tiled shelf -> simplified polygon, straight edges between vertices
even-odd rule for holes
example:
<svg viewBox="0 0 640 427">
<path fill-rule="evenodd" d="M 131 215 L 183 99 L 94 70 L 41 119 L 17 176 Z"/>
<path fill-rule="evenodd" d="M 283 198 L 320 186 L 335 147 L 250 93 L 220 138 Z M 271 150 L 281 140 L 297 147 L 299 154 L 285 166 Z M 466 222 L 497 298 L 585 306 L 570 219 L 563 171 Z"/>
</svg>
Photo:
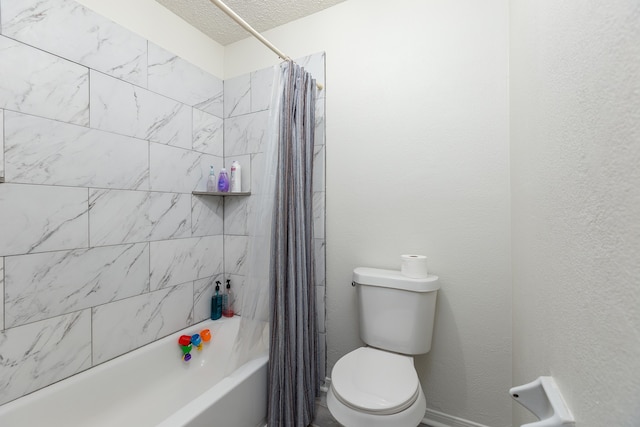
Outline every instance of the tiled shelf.
<svg viewBox="0 0 640 427">
<path fill-rule="evenodd" d="M 193 195 L 206 196 L 248 196 L 252 194 L 249 192 L 219 192 L 193 191 L 192 193 Z"/>
</svg>

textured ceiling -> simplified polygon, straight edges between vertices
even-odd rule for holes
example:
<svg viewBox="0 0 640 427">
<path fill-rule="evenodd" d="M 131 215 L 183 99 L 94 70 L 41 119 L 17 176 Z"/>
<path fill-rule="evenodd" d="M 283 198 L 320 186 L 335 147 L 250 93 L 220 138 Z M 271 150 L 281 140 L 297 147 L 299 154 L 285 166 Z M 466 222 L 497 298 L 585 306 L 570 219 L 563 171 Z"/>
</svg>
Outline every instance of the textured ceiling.
<svg viewBox="0 0 640 427">
<path fill-rule="evenodd" d="M 255 29 L 261 32 L 312 14 L 346 0 L 227 0 L 224 2 Z M 189 23 L 222 45 L 226 45 L 245 38 L 250 35 L 208 0 L 155 0 Z"/>
</svg>

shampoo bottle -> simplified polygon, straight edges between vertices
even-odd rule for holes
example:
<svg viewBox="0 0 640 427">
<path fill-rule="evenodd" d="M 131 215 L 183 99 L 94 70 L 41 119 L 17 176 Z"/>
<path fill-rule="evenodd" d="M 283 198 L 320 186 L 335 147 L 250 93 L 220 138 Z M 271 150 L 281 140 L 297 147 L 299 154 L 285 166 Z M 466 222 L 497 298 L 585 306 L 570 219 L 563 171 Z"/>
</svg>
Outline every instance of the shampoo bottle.
<svg viewBox="0 0 640 427">
<path fill-rule="evenodd" d="M 207 192 L 215 192 L 216 190 L 216 179 L 213 166 L 210 166 L 210 172 L 207 180 L 206 189 Z"/>
<path fill-rule="evenodd" d="M 241 179 L 241 167 L 238 161 L 233 161 L 231 168 L 230 180 L 231 184 L 231 192 L 241 192 L 241 186 L 242 188 Z"/>
<path fill-rule="evenodd" d="M 222 314 L 226 317 L 234 317 L 234 309 L 235 295 L 231 289 L 230 280 L 226 280 L 226 291 L 224 300 L 224 304 Z"/>
<path fill-rule="evenodd" d="M 222 168 L 219 174 L 218 181 L 218 191 L 221 192 L 228 192 L 229 190 L 229 179 L 225 168 Z"/>
<path fill-rule="evenodd" d="M 216 280 L 215 294 L 211 300 L 211 320 L 216 320 L 221 318 L 222 312 L 222 296 L 220 293 L 220 286 L 221 282 Z"/>
</svg>

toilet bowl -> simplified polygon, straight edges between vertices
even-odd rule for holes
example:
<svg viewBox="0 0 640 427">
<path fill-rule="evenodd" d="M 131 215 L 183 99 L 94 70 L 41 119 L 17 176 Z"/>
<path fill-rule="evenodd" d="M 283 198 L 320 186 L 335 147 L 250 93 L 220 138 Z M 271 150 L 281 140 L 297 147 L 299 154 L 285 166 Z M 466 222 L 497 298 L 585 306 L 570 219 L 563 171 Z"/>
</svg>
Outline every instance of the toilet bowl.
<svg viewBox="0 0 640 427">
<path fill-rule="evenodd" d="M 414 366 L 413 355 L 424 354 L 430 350 L 433 329 L 438 280 L 435 275 L 419 279 L 403 276 L 400 271 L 369 268 L 355 268 L 352 281 L 356 285 L 361 337 L 368 346 L 359 348 L 341 357 L 333 368 L 331 375 L 331 386 L 327 395 L 327 407 L 336 420 L 346 427 L 416 427 L 423 419 L 426 408 L 426 400 Z"/>
<path fill-rule="evenodd" d="M 335 365 L 332 372 L 332 382 L 327 397 L 328 408 L 337 421 L 348 427 L 415 427 L 422 421 L 426 407 L 426 401 L 415 370 L 412 357 L 369 347 L 361 347 L 342 357 Z"/>
</svg>

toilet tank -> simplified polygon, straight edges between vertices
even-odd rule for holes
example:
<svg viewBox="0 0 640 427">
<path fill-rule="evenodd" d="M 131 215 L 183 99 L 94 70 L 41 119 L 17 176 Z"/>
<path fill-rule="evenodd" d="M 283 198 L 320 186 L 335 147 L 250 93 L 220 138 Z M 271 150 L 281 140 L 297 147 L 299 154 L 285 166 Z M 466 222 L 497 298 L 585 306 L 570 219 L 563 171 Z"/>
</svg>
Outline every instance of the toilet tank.
<svg viewBox="0 0 640 427">
<path fill-rule="evenodd" d="M 439 287 L 437 276 L 430 275 L 424 279 L 416 279 L 403 276 L 399 271 L 360 267 L 353 270 L 353 280 L 356 286 L 359 313 L 360 335 L 363 341 L 373 347 L 409 355 L 424 354 L 430 350 L 434 323 L 436 298 Z"/>
</svg>

